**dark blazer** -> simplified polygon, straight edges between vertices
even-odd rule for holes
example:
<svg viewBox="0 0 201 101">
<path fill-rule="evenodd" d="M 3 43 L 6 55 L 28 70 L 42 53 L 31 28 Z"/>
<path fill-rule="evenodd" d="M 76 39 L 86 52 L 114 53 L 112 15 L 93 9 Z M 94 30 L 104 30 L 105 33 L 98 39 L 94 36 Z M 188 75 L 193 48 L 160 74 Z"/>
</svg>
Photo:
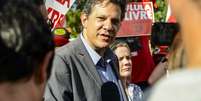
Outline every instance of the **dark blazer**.
<svg viewBox="0 0 201 101">
<path fill-rule="evenodd" d="M 47 84 L 46 88 L 45 95 L 44 94 L 45 101 L 101 101 L 101 87 L 103 83 L 102 79 L 100 78 L 95 65 L 89 55 L 80 37 L 79 38 L 64 46 L 57 49 L 56 52 L 54 59 L 52 71 L 51 76 Z M 106 53 L 107 55 L 105 56 L 111 57 L 111 58 L 114 62 L 111 63 L 111 66 L 114 72 L 117 77 L 118 82 L 123 95 L 124 101 L 127 101 L 127 96 L 126 98 L 125 93 L 117 72 L 118 64 L 116 57 L 110 49 L 108 49 Z"/>
</svg>

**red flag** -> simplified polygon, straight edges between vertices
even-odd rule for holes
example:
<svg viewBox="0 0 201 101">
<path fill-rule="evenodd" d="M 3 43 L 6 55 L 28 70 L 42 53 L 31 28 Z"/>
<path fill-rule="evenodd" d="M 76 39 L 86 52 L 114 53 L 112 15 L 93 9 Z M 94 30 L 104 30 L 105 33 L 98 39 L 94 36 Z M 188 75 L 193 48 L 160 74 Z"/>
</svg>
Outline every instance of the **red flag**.
<svg viewBox="0 0 201 101">
<path fill-rule="evenodd" d="M 65 15 L 68 11 L 75 1 L 76 0 L 46 0 L 46 3 L 45 1 L 46 8 L 48 12 L 48 18 L 52 21 L 53 25 L 53 28 L 58 27 L 64 27 L 65 25 L 64 26 L 65 22 Z"/>
</svg>

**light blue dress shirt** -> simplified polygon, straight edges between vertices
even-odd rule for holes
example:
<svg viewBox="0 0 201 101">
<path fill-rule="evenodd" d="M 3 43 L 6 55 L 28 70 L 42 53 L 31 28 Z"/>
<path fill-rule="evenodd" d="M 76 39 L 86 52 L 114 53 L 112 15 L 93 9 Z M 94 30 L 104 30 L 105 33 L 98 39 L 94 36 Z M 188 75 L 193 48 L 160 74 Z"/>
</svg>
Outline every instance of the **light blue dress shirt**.
<svg viewBox="0 0 201 101">
<path fill-rule="evenodd" d="M 98 70 L 99 75 L 103 81 L 104 82 L 111 81 L 115 83 L 118 87 L 119 88 L 119 92 L 121 96 L 120 99 L 121 97 L 121 101 L 123 101 L 123 99 L 119 86 L 117 82 L 117 79 L 114 73 L 110 64 L 109 64 L 111 61 L 111 59 L 104 60 L 104 58 L 99 55 L 95 50 L 91 48 L 85 39 L 84 40 L 83 34 L 80 34 L 82 42 L 83 42 L 85 47 L 91 58 L 93 62 L 96 66 L 97 72 Z M 107 67 L 101 67 L 97 65 L 98 63 L 101 58 L 103 58 L 104 62 L 105 60 L 105 66 Z"/>
</svg>

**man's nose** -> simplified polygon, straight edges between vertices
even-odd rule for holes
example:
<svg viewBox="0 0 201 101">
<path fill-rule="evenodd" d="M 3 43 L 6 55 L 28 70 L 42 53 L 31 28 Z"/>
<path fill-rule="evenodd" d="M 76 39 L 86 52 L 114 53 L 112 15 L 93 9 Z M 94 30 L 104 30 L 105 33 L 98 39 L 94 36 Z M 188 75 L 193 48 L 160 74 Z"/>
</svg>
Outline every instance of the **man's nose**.
<svg viewBox="0 0 201 101">
<path fill-rule="evenodd" d="M 110 20 L 106 20 L 106 22 L 104 24 L 104 29 L 109 31 L 113 31 L 114 30 L 112 22 Z"/>
</svg>

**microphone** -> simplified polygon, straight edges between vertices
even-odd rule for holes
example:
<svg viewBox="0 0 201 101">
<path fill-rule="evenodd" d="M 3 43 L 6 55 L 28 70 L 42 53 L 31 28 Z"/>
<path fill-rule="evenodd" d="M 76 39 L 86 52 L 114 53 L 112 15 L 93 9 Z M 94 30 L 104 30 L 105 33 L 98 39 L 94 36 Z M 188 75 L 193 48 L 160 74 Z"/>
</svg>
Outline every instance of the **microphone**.
<svg viewBox="0 0 201 101">
<path fill-rule="evenodd" d="M 105 82 L 101 87 L 101 93 L 102 101 L 121 101 L 120 98 L 120 96 L 119 91 L 117 86 L 114 82 L 108 81 L 110 82 Z"/>
</svg>

